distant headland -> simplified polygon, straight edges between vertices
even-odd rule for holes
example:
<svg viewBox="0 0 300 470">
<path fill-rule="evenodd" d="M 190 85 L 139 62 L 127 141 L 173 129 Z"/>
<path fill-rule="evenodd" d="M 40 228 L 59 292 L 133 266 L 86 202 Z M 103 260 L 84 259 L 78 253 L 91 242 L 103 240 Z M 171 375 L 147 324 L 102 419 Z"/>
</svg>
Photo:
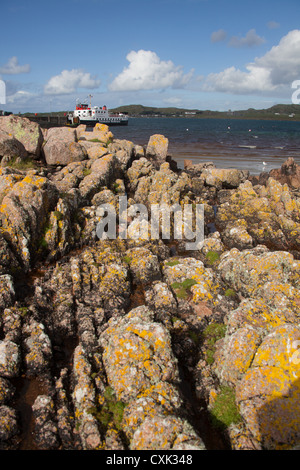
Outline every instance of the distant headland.
<svg viewBox="0 0 300 470">
<path fill-rule="evenodd" d="M 300 121 L 300 105 L 288 104 L 278 104 L 269 108 L 260 110 L 252 108 L 245 110 L 238 110 L 234 111 L 230 110 L 224 111 L 218 111 L 180 108 L 172 107 L 161 108 L 157 107 L 148 107 L 141 105 L 133 105 L 121 106 L 113 109 L 110 111 L 127 113 L 130 117 L 164 117 L 199 118 L 226 118 L 249 119 L 287 120 Z"/>
</svg>

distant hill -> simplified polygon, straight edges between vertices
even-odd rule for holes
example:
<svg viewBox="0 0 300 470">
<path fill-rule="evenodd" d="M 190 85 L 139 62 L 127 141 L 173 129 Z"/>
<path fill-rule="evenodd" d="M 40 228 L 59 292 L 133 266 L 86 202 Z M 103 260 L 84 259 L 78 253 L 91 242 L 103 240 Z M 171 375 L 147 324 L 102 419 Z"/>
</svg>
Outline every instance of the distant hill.
<svg viewBox="0 0 300 470">
<path fill-rule="evenodd" d="M 127 105 L 111 109 L 108 111 L 118 113 L 120 112 L 125 113 L 132 117 L 158 117 L 197 118 L 205 118 L 256 119 L 279 120 L 300 121 L 300 105 L 288 104 L 278 104 L 266 109 L 259 110 L 252 108 L 245 110 L 241 110 L 233 111 L 229 110 L 224 112 L 207 110 L 191 109 L 171 107 L 160 108 L 158 107 L 149 107 L 137 104 Z M 51 113 L 38 113 L 38 117 L 51 115 L 56 116 L 63 116 L 67 114 L 67 111 L 54 111 Z M 24 113 L 23 116 L 32 117 L 35 113 Z"/>
<path fill-rule="evenodd" d="M 130 105 L 122 106 L 109 110 L 112 112 L 120 112 L 125 113 L 132 117 L 183 117 L 206 118 L 227 118 L 250 119 L 256 119 L 289 120 L 300 121 L 300 105 L 288 104 L 278 104 L 266 109 L 259 110 L 252 108 L 245 110 L 232 111 L 230 110 L 223 112 L 206 110 L 190 109 L 171 107 L 164 108 L 152 107 L 148 107 L 141 105 Z"/>
<path fill-rule="evenodd" d="M 187 113 L 193 113 L 197 114 L 203 112 L 196 109 L 193 110 L 189 109 L 182 109 L 174 107 L 159 108 L 157 107 L 148 107 L 141 105 L 129 105 L 111 109 L 109 111 L 116 112 L 122 112 L 127 114 L 131 116 L 139 116 L 139 117 L 143 116 L 147 117 L 152 116 L 152 117 L 156 115 L 169 117 L 173 116 L 178 117 L 184 115 Z"/>
</svg>

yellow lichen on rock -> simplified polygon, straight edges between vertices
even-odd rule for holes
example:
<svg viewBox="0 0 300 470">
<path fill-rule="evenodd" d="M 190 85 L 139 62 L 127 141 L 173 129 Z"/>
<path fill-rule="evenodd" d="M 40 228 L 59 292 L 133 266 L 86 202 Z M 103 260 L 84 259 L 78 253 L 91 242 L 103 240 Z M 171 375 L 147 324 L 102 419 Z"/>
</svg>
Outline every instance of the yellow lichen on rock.
<svg viewBox="0 0 300 470">
<path fill-rule="evenodd" d="M 278 450 L 291 449 L 298 443 L 300 430 L 299 416 L 300 410 L 300 386 L 299 378 L 295 381 L 286 369 L 272 366 L 262 366 L 260 367 L 253 367 L 248 370 L 240 382 L 237 387 L 236 399 L 241 413 L 246 423 L 249 430 L 258 442 L 266 449 L 273 449 Z"/>
<path fill-rule="evenodd" d="M 108 380 L 113 387 L 119 400 L 129 401 L 138 395 L 141 394 L 158 381 L 163 380 L 168 380 L 173 381 L 177 379 L 177 374 L 176 361 L 172 354 L 170 338 L 166 329 L 160 324 L 153 322 L 152 315 L 145 306 L 132 309 L 130 313 L 117 322 L 112 319 L 108 327 L 101 336 L 100 341 L 104 348 L 103 359 L 108 375 Z"/>
</svg>

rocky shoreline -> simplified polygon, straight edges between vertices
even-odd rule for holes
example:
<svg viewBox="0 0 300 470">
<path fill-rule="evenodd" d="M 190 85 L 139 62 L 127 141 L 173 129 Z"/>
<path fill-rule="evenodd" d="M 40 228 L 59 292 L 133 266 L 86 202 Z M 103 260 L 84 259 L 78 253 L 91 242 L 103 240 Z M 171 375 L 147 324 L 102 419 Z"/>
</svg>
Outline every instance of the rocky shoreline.
<svg viewBox="0 0 300 470">
<path fill-rule="evenodd" d="M 115 139 L 108 126 L 98 125 L 90 132 L 84 127 L 43 129 L 27 119 L 11 115 L 0 118 L 0 219 L 1 223 L 0 244 L 0 446 L 1 450 L 21 449 L 74 450 L 195 450 L 228 449 L 236 450 L 295 449 L 300 445 L 300 169 L 291 158 L 279 169 L 255 177 L 244 171 L 218 169 L 211 163 L 194 165 L 188 160 L 181 171 L 168 153 L 168 140 L 162 135 L 151 136 L 146 149 L 129 141 Z M 135 204 L 204 204 L 206 237 L 198 250 L 186 251 L 185 240 L 117 239 L 98 240 L 96 228 L 103 215 L 99 209 L 101 204 L 110 204 L 118 211 L 119 196 L 128 197 L 128 223 L 134 233 L 137 218 L 129 210 Z"/>
</svg>

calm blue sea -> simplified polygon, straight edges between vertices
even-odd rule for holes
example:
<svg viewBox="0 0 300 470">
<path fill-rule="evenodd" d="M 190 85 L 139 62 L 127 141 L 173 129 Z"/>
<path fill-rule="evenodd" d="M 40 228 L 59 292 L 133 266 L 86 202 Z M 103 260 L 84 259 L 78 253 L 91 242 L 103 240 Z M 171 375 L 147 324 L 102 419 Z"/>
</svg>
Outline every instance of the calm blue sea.
<svg viewBox="0 0 300 470">
<path fill-rule="evenodd" d="M 274 168 L 279 168 L 284 161 L 291 155 L 295 160 L 300 165 L 300 122 L 253 120 L 221 119 L 166 118 L 129 118 L 129 126 L 114 127 L 110 128 L 116 138 L 129 140 L 137 144 L 146 146 L 151 135 L 156 134 L 162 134 L 169 139 L 169 153 L 178 163 L 179 168 L 183 168 L 184 159 L 190 159 L 195 163 L 212 161 L 218 168 L 235 168 L 248 170 L 253 174 L 258 174 L 263 171 L 268 171 Z"/>
</svg>

